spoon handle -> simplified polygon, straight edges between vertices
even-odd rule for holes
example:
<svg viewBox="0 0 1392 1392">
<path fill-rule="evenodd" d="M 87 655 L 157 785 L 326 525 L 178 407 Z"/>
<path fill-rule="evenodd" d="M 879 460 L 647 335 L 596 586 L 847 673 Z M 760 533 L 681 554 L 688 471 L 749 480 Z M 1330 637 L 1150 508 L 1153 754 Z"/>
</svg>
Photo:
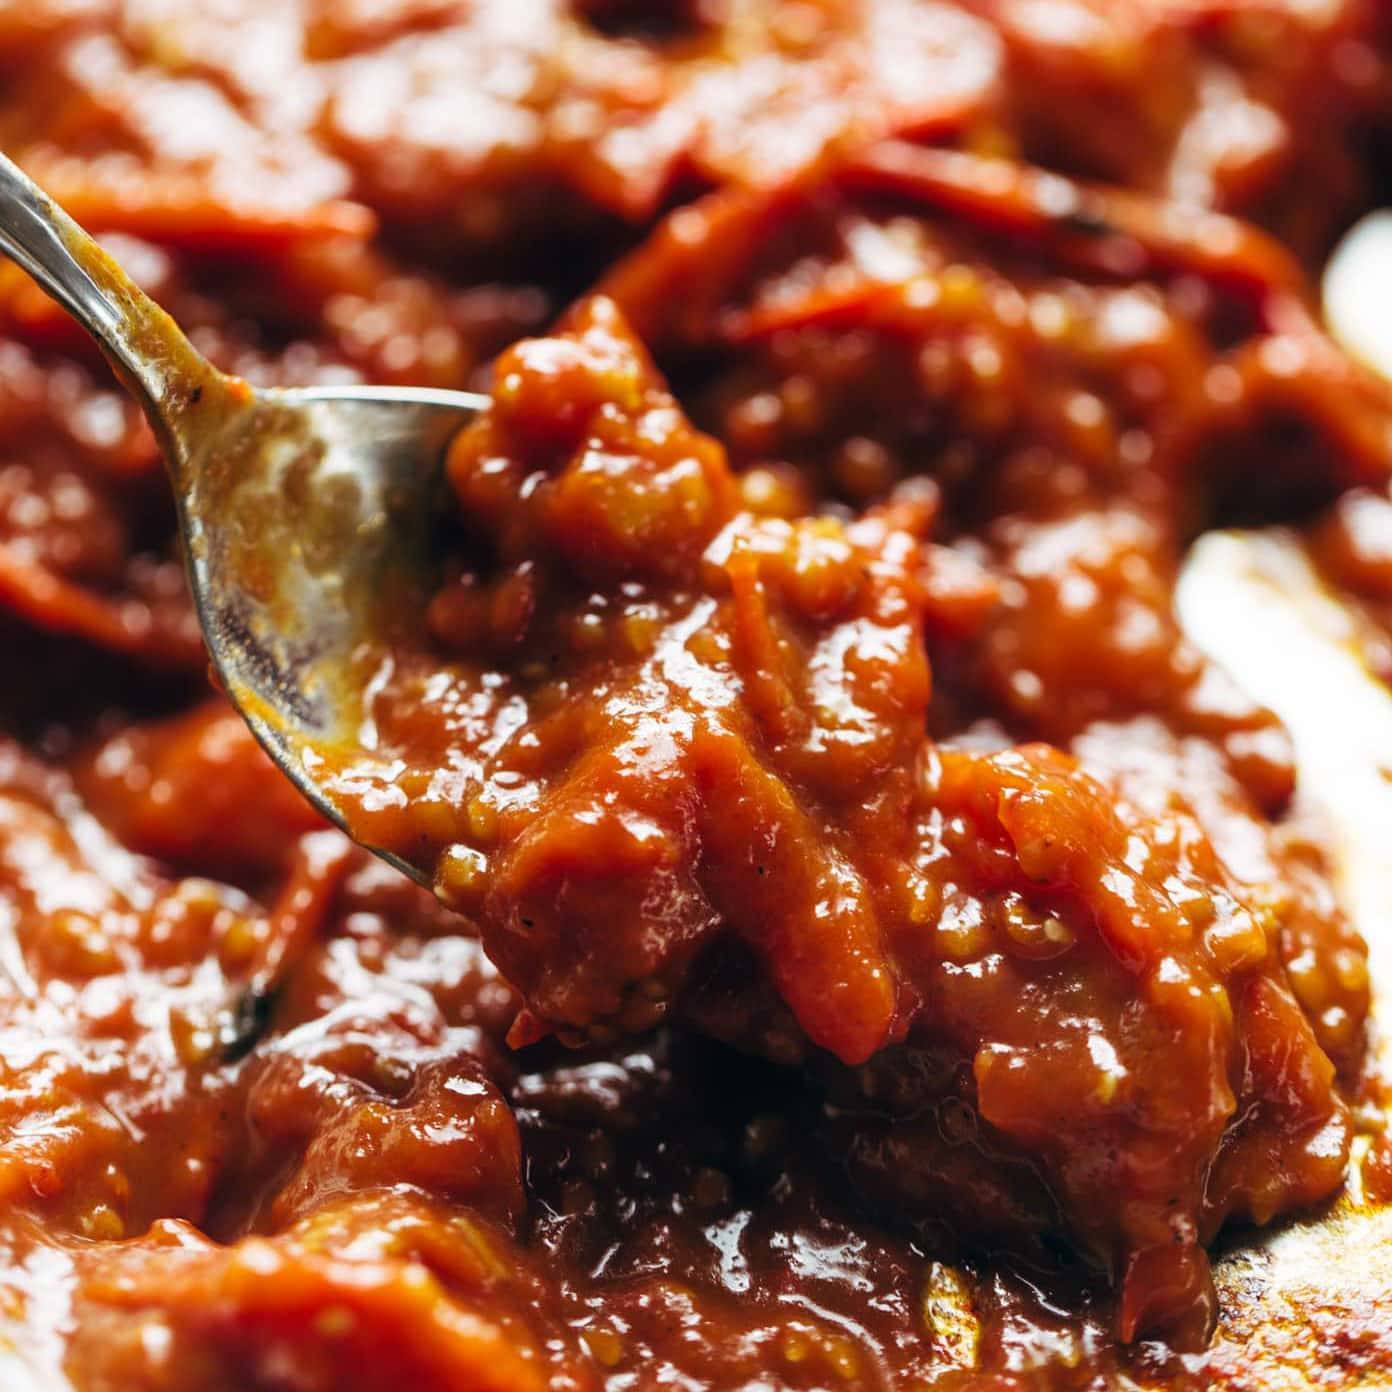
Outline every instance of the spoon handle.
<svg viewBox="0 0 1392 1392">
<path fill-rule="evenodd" d="M 102 247 L 6 156 L 0 153 L 0 247 L 93 336 L 159 431 L 170 429 L 171 396 L 178 384 L 209 379 L 215 373 L 169 316 L 138 288 Z"/>
</svg>

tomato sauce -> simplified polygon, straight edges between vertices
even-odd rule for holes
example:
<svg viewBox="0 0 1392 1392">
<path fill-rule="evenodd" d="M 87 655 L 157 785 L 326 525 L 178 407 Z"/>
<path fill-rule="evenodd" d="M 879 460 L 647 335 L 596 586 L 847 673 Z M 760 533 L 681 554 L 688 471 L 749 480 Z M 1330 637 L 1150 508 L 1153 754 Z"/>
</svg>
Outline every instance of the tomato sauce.
<svg viewBox="0 0 1392 1392">
<path fill-rule="evenodd" d="M 493 403 L 449 449 L 444 567 L 422 631 L 360 654 L 376 755 L 331 771 L 356 833 L 434 871 L 433 897 L 320 823 L 206 680 L 155 445 L 78 330 L 13 267 L 0 278 L 0 1385 L 102 1392 L 868 1389 L 1255 1388 L 1251 1350 L 1275 1345 L 1210 1252 L 1357 1187 L 1369 1204 L 1387 1201 L 1369 1056 L 1368 950 L 1338 908 L 1329 849 L 1294 809 L 1287 733 L 1184 638 L 1172 598 L 1189 542 L 1231 521 L 1290 525 L 1375 630 L 1387 626 L 1392 394 L 1325 336 L 1307 279 L 1344 225 L 1385 193 L 1392 32 L 1377 3 L 919 0 L 122 3 L 39 0 L 0 15 L 0 144 L 88 225 L 221 367 L 259 383 L 380 381 L 488 389 Z M 1285 1362 L 1315 1380 L 1382 1372 L 1374 1311 L 1329 1315 Z"/>
</svg>

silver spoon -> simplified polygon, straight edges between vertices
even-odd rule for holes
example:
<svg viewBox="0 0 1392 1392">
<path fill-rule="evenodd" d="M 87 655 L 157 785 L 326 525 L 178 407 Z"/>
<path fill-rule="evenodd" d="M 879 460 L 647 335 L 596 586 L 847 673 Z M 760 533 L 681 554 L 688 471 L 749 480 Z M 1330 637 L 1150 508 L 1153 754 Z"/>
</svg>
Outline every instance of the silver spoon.
<svg viewBox="0 0 1392 1392">
<path fill-rule="evenodd" d="M 227 693 L 275 763 L 329 820 L 349 831 L 345 816 L 311 772 L 349 751 L 360 759 L 361 701 L 350 663 L 359 646 L 421 615 L 431 580 L 431 529 L 437 506 L 443 453 L 451 437 L 488 403 L 485 397 L 459 392 L 391 387 L 259 389 L 220 373 L 197 352 L 171 318 L 132 282 L 110 256 L 12 162 L 0 154 L 0 246 L 93 336 L 152 424 L 173 486 L 193 597 L 212 662 Z M 428 887 L 430 873 L 379 847 L 367 847 Z"/>
</svg>

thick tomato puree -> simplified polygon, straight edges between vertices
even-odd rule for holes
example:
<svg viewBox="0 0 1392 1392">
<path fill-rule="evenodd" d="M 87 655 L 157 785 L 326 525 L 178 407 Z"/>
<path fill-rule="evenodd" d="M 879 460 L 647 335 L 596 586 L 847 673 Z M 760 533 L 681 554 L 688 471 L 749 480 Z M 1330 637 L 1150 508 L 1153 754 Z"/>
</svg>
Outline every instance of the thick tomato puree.
<svg viewBox="0 0 1392 1392">
<path fill-rule="evenodd" d="M 1172 600 L 1187 546 L 1230 520 L 1289 525 L 1376 632 L 1392 629 L 1392 397 L 1319 328 L 1308 278 L 1347 222 L 1385 195 L 1392 32 L 1376 0 L 388 0 L 34 0 L 0 10 L 0 145 L 68 204 L 222 368 L 263 383 L 379 381 L 488 389 L 493 403 L 450 447 L 442 574 L 422 626 L 361 654 L 373 761 L 332 770 L 333 794 L 362 838 L 434 869 L 435 897 L 354 847 L 303 804 L 206 679 L 154 443 L 77 329 L 14 267 L 0 270 L 0 1387 L 88 1392 L 577 1392 L 1264 1387 L 1264 1325 L 1211 1277 L 1210 1250 L 1339 1195 L 1362 1130 L 1386 1129 L 1367 1067 L 1368 952 L 1337 906 L 1328 849 L 1297 809 L 1288 736 L 1183 637 Z M 1377 1312 L 1325 1313 L 1284 1371 L 1338 1387 L 1392 1368 Z M 1361 1163 L 1361 1201 L 1385 1203 L 1386 1140 Z"/>
</svg>

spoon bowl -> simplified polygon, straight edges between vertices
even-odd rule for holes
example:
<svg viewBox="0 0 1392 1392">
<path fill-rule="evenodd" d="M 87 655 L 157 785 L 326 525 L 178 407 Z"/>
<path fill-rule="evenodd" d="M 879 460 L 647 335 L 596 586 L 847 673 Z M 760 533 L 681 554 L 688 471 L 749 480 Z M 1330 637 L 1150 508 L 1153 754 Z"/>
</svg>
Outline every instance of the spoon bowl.
<svg viewBox="0 0 1392 1392">
<path fill-rule="evenodd" d="M 387 633 L 410 632 L 421 621 L 435 569 L 431 543 L 442 494 L 442 459 L 450 438 L 487 404 L 487 397 L 443 390 L 372 387 L 261 389 L 221 373 L 201 356 L 170 317 L 138 288 L 110 256 L 13 163 L 0 154 L 0 246 L 90 332 L 143 409 L 156 435 L 171 478 L 194 603 L 213 665 L 223 687 L 273 761 L 328 820 L 348 830 L 345 816 L 315 775 L 351 754 L 362 764 L 363 709 L 354 656 Z M 427 886 L 430 872 L 380 847 L 367 847 Z"/>
<path fill-rule="evenodd" d="M 348 830 L 344 814 L 316 776 L 319 770 L 364 758 L 362 695 L 354 656 L 383 636 L 415 631 L 437 577 L 431 544 L 442 501 L 441 458 L 450 439 L 487 399 L 425 389 L 336 388 L 256 391 L 209 430 L 185 425 L 177 496 L 192 591 L 205 639 L 221 683 L 269 755 L 326 817 Z M 430 872 L 380 847 L 369 848 L 427 887 Z"/>
</svg>

